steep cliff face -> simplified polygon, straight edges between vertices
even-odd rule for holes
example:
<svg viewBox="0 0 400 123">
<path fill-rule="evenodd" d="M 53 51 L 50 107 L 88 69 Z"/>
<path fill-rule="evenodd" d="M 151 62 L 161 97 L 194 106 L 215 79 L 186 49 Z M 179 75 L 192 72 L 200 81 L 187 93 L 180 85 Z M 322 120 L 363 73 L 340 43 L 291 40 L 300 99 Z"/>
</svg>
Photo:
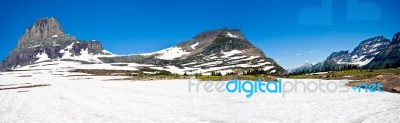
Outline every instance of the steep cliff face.
<svg viewBox="0 0 400 123">
<path fill-rule="evenodd" d="M 330 60 L 339 61 L 341 59 L 346 59 L 344 58 L 348 57 L 349 53 L 349 51 L 340 51 L 338 52 L 334 52 L 326 59 Z"/>
<path fill-rule="evenodd" d="M 60 22 L 54 17 L 48 18 L 42 18 L 37 20 L 32 26 L 28 28 L 23 36 L 18 40 L 18 44 L 2 62 L 0 68 L 0 70 L 8 70 L 16 67 L 43 61 L 48 60 L 56 59 L 60 59 L 64 57 L 64 55 L 75 56 L 79 56 L 81 53 L 81 51 L 86 51 L 90 54 L 104 54 L 102 46 L 100 42 L 86 41 L 78 40 L 73 36 L 68 35 L 63 32 Z M 68 52 L 63 52 L 69 46 L 73 50 L 68 50 Z"/>
<path fill-rule="evenodd" d="M 394 34 L 393 38 L 391 43 L 393 44 L 400 43 L 400 32 L 398 32 Z"/>
<path fill-rule="evenodd" d="M 50 37 L 56 37 L 59 35 L 64 35 L 64 33 L 62 29 L 59 21 L 53 17 L 49 18 L 43 18 L 36 21 L 33 26 L 29 27 L 26 31 L 25 35 L 22 36 L 20 40 L 20 42 L 24 43 L 25 42 L 30 42 L 39 41 L 42 39 L 47 39 Z"/>
</svg>

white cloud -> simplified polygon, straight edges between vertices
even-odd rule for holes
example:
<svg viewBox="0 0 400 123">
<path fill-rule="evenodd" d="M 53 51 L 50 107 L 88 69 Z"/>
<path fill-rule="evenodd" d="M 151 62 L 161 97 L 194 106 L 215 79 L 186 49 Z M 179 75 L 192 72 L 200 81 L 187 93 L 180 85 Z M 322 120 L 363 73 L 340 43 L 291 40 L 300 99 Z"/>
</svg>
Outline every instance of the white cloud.
<svg viewBox="0 0 400 123">
<path fill-rule="evenodd" d="M 315 52 L 311 51 L 307 53 L 312 54 Z"/>
<path fill-rule="evenodd" d="M 301 56 L 302 54 L 301 53 L 297 53 L 296 56 Z"/>
</svg>

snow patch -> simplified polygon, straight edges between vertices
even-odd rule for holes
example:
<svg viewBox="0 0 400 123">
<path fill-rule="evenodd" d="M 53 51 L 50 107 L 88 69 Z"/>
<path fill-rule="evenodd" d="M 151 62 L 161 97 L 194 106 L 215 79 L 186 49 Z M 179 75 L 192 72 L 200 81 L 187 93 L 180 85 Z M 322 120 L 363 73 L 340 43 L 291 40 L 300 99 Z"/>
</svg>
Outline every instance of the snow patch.
<svg viewBox="0 0 400 123">
<path fill-rule="evenodd" d="M 172 47 L 162 50 L 152 53 L 148 53 L 140 54 L 141 55 L 153 55 L 158 54 L 157 58 L 167 60 L 172 60 L 176 58 L 178 58 L 182 56 L 190 54 L 190 52 L 187 52 L 182 49 L 183 48 L 177 47 Z"/>
<path fill-rule="evenodd" d="M 360 56 L 356 55 L 354 55 L 350 58 L 352 58 L 351 62 L 343 62 L 343 61 L 342 59 L 337 62 L 339 64 L 352 64 L 362 66 L 366 65 L 374 59 L 374 57 L 373 57 L 369 59 L 364 58 L 367 56 L 365 55 Z"/>
<path fill-rule="evenodd" d="M 102 61 L 98 59 L 98 57 L 102 57 L 113 56 L 111 55 L 98 55 L 100 54 L 95 55 L 91 53 L 89 53 L 88 48 L 84 49 L 81 49 L 80 54 L 81 55 L 76 56 L 71 53 L 70 51 L 73 47 L 75 43 L 74 41 L 73 43 L 65 48 L 59 51 L 59 53 L 63 53 L 63 57 L 62 55 L 61 59 L 69 59 L 73 60 L 84 61 L 94 63 L 103 63 Z M 103 50 L 103 52 L 107 52 L 109 51 Z"/>
<path fill-rule="evenodd" d="M 222 50 L 223 55 L 222 58 L 227 58 L 236 54 L 242 53 L 242 51 L 238 50 L 234 50 L 236 49 L 226 52 L 223 52 Z"/>
<path fill-rule="evenodd" d="M 191 48 L 194 49 L 195 49 L 196 46 L 198 46 L 199 42 L 194 43 L 196 44 L 191 45 Z"/>
<path fill-rule="evenodd" d="M 40 58 L 36 61 L 35 62 L 35 63 L 40 62 L 47 61 L 45 60 L 50 60 L 50 59 L 46 53 L 45 54 L 45 50 L 43 53 L 38 53 L 36 56 L 36 58 Z"/>
<path fill-rule="evenodd" d="M 269 70 L 275 67 L 273 66 L 267 66 L 262 69 L 265 71 Z"/>
<path fill-rule="evenodd" d="M 228 37 L 235 38 L 240 38 L 238 36 L 233 34 L 229 32 L 227 32 L 226 36 Z"/>
<path fill-rule="evenodd" d="M 104 53 L 113 55 L 114 54 L 108 51 L 103 49 L 102 52 Z"/>
</svg>

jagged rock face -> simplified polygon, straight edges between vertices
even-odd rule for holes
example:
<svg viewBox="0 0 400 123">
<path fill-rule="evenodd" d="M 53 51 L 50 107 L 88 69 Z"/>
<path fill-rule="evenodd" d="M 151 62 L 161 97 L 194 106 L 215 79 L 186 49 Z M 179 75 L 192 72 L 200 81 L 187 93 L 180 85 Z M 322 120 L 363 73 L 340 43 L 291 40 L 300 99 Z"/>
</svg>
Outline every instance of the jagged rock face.
<svg viewBox="0 0 400 123">
<path fill-rule="evenodd" d="M 343 59 L 347 57 L 348 57 L 349 53 L 349 51 L 341 51 L 337 52 L 333 52 L 327 59 L 333 60 L 336 61 L 340 61 L 338 60 Z"/>
<path fill-rule="evenodd" d="M 400 32 L 396 33 L 394 35 L 391 43 L 393 44 L 400 43 Z"/>
<path fill-rule="evenodd" d="M 97 41 L 91 41 L 87 42 L 79 42 L 78 44 L 76 41 L 72 47 L 72 50 L 69 51 L 73 54 L 78 54 L 82 51 L 80 50 L 85 50 L 87 49 L 89 53 L 98 54 L 102 54 L 103 49 L 102 47 L 102 43 Z"/>
<path fill-rule="evenodd" d="M 400 67 L 400 32 L 399 32 L 395 34 L 394 35 L 391 42 L 383 51 L 376 55 L 376 56 L 367 66 L 366 64 L 366 68 L 395 68 Z"/>
<path fill-rule="evenodd" d="M 46 39 L 53 36 L 58 35 L 64 35 L 64 33 L 58 20 L 57 20 L 53 17 L 49 18 L 46 18 L 40 19 L 34 23 L 34 25 L 28 28 L 26 31 L 25 35 L 21 37 L 20 41 L 25 42 L 30 42 L 37 41 L 41 39 Z"/>
<path fill-rule="evenodd" d="M 381 52 L 390 44 L 390 40 L 385 38 L 386 37 L 380 36 L 376 36 L 378 37 L 371 38 L 364 41 L 358 46 L 355 48 L 351 55 L 353 56 L 358 55 L 356 56 L 361 56 L 365 55 L 365 59 L 370 59 L 374 57 L 377 54 Z"/>
<path fill-rule="evenodd" d="M 81 42 L 75 44 L 70 52 L 74 55 L 79 55 L 81 49 L 88 49 L 89 53 L 98 54 L 103 50 L 100 42 L 82 41 L 78 41 L 75 37 L 64 34 L 61 25 L 57 19 L 53 17 L 49 18 L 42 18 L 37 20 L 32 26 L 27 29 L 25 34 L 20 38 L 17 45 L 5 59 L 1 62 L 0 70 L 5 70 L 14 68 L 18 66 L 23 66 L 29 64 L 35 63 L 39 59 L 38 56 L 44 53 L 47 55 L 48 59 L 55 59 L 60 58 L 65 54 L 59 52 L 74 42 Z"/>
</svg>

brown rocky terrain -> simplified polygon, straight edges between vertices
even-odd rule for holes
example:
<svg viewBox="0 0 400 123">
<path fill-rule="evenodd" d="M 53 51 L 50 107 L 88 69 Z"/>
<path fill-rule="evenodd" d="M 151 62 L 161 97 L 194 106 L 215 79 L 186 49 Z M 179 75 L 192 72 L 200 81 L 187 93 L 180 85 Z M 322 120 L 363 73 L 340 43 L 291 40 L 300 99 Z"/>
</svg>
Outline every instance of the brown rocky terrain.
<svg viewBox="0 0 400 123">
<path fill-rule="evenodd" d="M 378 82 L 382 84 L 383 85 L 382 90 L 389 92 L 400 93 L 400 75 L 398 74 L 388 74 L 384 75 L 379 75 L 373 78 L 369 79 L 358 80 L 353 82 L 351 82 L 347 85 L 350 86 L 357 86 L 362 83 L 370 84 L 371 83 L 376 83 Z"/>
</svg>

